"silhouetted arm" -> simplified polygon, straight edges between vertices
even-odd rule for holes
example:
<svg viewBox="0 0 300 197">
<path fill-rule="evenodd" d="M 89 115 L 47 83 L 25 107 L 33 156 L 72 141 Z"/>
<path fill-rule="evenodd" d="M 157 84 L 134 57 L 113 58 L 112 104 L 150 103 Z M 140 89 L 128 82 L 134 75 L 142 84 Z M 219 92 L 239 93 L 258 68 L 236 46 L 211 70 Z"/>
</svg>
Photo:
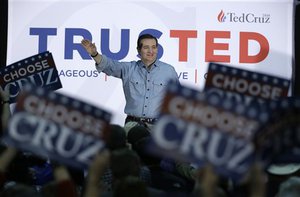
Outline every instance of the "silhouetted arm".
<svg viewBox="0 0 300 197">
<path fill-rule="evenodd" d="M 91 164 L 89 168 L 89 172 L 88 172 L 86 189 L 84 195 L 84 197 L 97 197 L 101 196 L 101 189 L 99 185 L 100 179 L 100 178 L 103 174 L 107 168 L 109 164 L 109 160 L 110 154 L 108 150 L 106 150 L 96 155 L 94 160 Z"/>
</svg>

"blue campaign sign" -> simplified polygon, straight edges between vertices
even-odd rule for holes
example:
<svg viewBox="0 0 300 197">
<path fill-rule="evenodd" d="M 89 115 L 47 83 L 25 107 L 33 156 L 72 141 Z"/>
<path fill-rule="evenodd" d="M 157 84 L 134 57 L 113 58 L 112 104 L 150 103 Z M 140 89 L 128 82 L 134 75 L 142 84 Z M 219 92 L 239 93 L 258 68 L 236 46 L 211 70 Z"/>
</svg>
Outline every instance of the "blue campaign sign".
<svg viewBox="0 0 300 197">
<path fill-rule="evenodd" d="M 290 83 L 290 81 L 282 78 L 235 68 L 232 67 L 214 63 L 210 63 L 209 66 L 205 88 L 206 93 L 229 97 L 233 100 L 249 105 L 250 103 L 255 102 L 259 104 L 261 109 L 267 110 L 270 115 L 269 121 L 260 128 L 258 130 L 253 140 L 256 147 L 257 156 L 266 166 L 272 164 L 287 164 L 292 162 L 299 163 L 300 161 L 299 144 L 299 124 L 300 120 L 299 115 L 299 111 L 300 103 L 298 98 L 287 97 Z"/>
<path fill-rule="evenodd" d="M 18 98 L 14 112 L 9 121 L 7 131 L 4 137 L 5 142 L 21 149 L 25 151 L 29 151 L 49 158 L 77 168 L 86 168 L 93 158 L 96 153 L 102 150 L 105 146 L 105 141 L 108 136 L 108 126 L 111 119 L 111 113 L 76 99 L 40 88 L 30 89 L 26 87 Z"/>
<path fill-rule="evenodd" d="M 5 67 L 0 68 L 0 85 L 2 89 L 10 89 L 10 103 L 16 102 L 17 97 L 20 93 L 23 88 L 26 84 L 30 84 L 37 87 L 42 87 L 48 90 L 56 90 L 62 88 L 62 86 L 56 67 L 52 54 L 48 51 L 46 51 L 19 61 Z"/>
<path fill-rule="evenodd" d="M 269 120 L 269 112 L 260 109 L 258 105 L 251 105 L 245 106 L 244 103 L 238 102 L 216 94 L 212 94 L 202 93 L 187 87 L 174 84 L 169 84 L 166 95 L 163 102 L 159 119 L 155 126 L 151 136 L 152 140 L 148 147 L 149 152 L 165 157 L 188 161 L 198 164 L 200 166 L 211 163 L 217 172 L 232 179 L 237 181 L 241 179 L 248 170 L 256 157 L 255 147 L 252 141 L 255 133 L 260 126 Z"/>
<path fill-rule="evenodd" d="M 252 102 L 256 102 L 260 104 L 260 108 L 263 108 L 270 111 L 269 112 L 272 116 L 273 121 L 270 121 L 269 126 L 275 122 L 282 121 L 281 119 L 285 119 L 285 116 L 281 113 L 286 110 L 288 105 L 290 109 L 296 107 L 296 100 L 287 97 L 290 85 L 290 81 L 286 79 L 269 75 L 236 68 L 229 66 L 221 65 L 223 64 L 210 63 L 208 69 L 206 82 L 204 91 L 213 94 L 225 95 L 235 100 L 248 104 Z M 260 134 L 267 130 L 262 128 Z"/>
<path fill-rule="evenodd" d="M 213 91 L 222 90 L 223 92 L 227 92 L 227 94 L 231 94 L 231 98 L 232 97 L 243 102 L 249 102 L 254 99 L 259 100 L 277 100 L 287 96 L 289 91 L 290 81 L 286 79 L 282 78 L 261 73 L 253 72 L 246 70 L 223 65 L 222 64 L 210 63 L 208 69 L 204 90 L 205 91 Z M 243 95 L 243 97 L 240 96 Z"/>
</svg>

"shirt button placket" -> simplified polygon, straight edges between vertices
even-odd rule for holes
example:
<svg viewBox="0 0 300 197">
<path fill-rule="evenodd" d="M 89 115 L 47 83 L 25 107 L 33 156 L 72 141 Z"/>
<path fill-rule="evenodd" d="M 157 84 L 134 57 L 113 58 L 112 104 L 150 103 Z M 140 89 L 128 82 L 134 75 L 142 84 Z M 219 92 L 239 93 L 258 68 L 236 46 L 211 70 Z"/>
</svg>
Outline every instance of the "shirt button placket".
<svg viewBox="0 0 300 197">
<path fill-rule="evenodd" d="M 150 85 L 151 87 L 150 80 L 150 72 L 148 71 L 146 75 L 146 91 L 147 89 L 145 96 L 145 103 L 143 108 L 144 114 L 143 113 L 144 117 L 146 113 L 147 115 L 148 111 L 149 100 L 150 94 Z"/>
</svg>

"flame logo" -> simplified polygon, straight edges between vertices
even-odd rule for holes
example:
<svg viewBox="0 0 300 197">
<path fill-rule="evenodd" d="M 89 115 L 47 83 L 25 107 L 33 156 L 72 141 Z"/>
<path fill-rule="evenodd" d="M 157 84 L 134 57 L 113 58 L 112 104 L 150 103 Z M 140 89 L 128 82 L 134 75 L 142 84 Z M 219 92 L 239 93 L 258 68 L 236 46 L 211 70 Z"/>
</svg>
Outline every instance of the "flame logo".
<svg viewBox="0 0 300 197">
<path fill-rule="evenodd" d="M 219 22 L 224 22 L 226 17 L 225 18 L 225 14 L 222 9 L 221 11 L 218 15 L 218 17 L 217 17 Z"/>
</svg>

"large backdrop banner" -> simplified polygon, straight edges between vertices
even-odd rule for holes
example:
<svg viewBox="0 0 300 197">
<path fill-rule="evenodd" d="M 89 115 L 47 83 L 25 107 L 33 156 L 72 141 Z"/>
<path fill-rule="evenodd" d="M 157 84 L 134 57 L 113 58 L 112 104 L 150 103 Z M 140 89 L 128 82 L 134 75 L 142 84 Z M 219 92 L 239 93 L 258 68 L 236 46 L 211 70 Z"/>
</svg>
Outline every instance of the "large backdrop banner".
<svg viewBox="0 0 300 197">
<path fill-rule="evenodd" d="M 85 0 L 9 0 L 7 65 L 17 61 L 45 51 L 51 51 L 63 86 L 59 91 L 108 110 L 113 114 L 112 122 L 123 124 L 125 117 L 123 110 L 125 103 L 121 80 L 97 72 L 93 61 L 81 46 L 80 42 L 84 38 L 91 39 L 98 46 L 98 51 L 112 58 L 123 61 L 137 60 L 136 41 L 138 36 L 143 33 L 150 33 L 157 37 L 160 45 L 158 55 L 160 59 L 173 65 L 177 72 L 181 83 L 200 90 L 204 88 L 206 74 L 209 62 L 216 62 L 247 70 L 276 76 L 290 80 L 292 76 L 294 1 L 290 0 L 198 0 L 191 1 L 177 0 Z"/>
</svg>

